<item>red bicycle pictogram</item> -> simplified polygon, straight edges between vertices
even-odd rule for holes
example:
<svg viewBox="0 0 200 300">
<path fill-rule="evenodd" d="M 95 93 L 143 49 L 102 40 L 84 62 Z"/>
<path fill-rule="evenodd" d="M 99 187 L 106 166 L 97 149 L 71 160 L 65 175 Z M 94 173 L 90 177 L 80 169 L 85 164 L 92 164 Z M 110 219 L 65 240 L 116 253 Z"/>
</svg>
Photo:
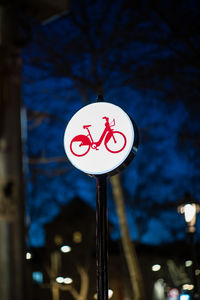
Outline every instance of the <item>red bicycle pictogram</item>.
<svg viewBox="0 0 200 300">
<path fill-rule="evenodd" d="M 109 152 L 114 153 L 118 153 L 122 151 L 125 147 L 126 145 L 126 137 L 122 132 L 118 131 L 114 131 L 111 127 L 115 126 L 115 118 L 110 124 L 109 122 L 109 118 L 105 116 L 101 119 L 105 119 L 105 127 L 100 139 L 96 142 L 95 143 L 90 132 L 89 127 L 92 125 L 85 125 L 82 127 L 88 131 L 88 135 L 78 135 L 73 138 L 70 144 L 70 149 L 73 155 L 80 157 L 86 155 L 89 151 L 91 148 L 97 150 L 99 150 L 98 146 L 100 146 L 104 138 L 104 143 L 105 147 Z"/>
</svg>

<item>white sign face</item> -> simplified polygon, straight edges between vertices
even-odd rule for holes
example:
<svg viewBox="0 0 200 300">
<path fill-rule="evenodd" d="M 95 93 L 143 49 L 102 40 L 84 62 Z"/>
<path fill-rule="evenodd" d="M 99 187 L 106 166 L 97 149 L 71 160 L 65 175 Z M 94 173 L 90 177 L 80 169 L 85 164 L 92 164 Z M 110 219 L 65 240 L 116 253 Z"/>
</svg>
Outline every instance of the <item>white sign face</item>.
<svg viewBox="0 0 200 300">
<path fill-rule="evenodd" d="M 64 146 L 66 154 L 71 163 L 78 169 L 90 175 L 100 175 L 109 173 L 122 165 L 132 151 L 134 144 L 135 135 L 133 123 L 127 114 L 119 107 L 110 103 L 104 102 L 97 102 L 86 106 L 79 110 L 70 120 L 66 128 L 64 136 Z"/>
</svg>

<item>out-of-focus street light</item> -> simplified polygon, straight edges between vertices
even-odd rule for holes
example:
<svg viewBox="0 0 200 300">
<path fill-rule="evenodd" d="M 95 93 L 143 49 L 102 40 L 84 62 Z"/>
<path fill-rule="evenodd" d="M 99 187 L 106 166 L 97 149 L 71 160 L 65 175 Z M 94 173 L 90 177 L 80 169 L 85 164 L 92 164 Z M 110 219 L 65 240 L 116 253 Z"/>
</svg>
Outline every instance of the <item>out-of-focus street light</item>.
<svg viewBox="0 0 200 300">
<path fill-rule="evenodd" d="M 194 234 L 196 230 L 196 221 L 197 215 L 200 211 L 200 206 L 199 202 L 194 199 L 191 195 L 190 193 L 185 193 L 185 194 L 184 198 L 180 200 L 180 204 L 178 206 L 178 212 L 182 214 L 184 214 L 184 218 L 187 225 L 186 229 L 190 240 L 191 248 L 191 253 L 193 274 L 194 292 L 194 297 L 195 299 L 199 299 L 199 287 L 198 280 L 196 274 L 196 269 L 198 269 L 194 239 Z"/>
<path fill-rule="evenodd" d="M 156 272 L 160 270 L 161 268 L 162 267 L 158 264 L 154 264 L 152 267 L 152 271 Z"/>
<path fill-rule="evenodd" d="M 67 245 L 64 245 L 60 247 L 60 249 L 62 253 L 66 253 L 71 252 L 71 247 Z"/>
<path fill-rule="evenodd" d="M 32 256 L 31 252 L 27 252 L 26 255 L 26 260 L 30 260 L 32 257 Z"/>
<path fill-rule="evenodd" d="M 71 284 L 73 282 L 72 278 L 68 277 L 64 277 L 58 276 L 60 277 L 56 277 L 56 282 L 62 284 Z"/>
<path fill-rule="evenodd" d="M 200 206 L 199 202 L 194 199 L 190 194 L 191 193 L 186 193 L 183 199 L 182 198 L 178 207 L 178 212 L 182 214 L 184 214 L 185 221 L 187 225 L 187 231 L 191 233 L 194 233 L 196 230 L 195 226 L 196 222 L 197 213 L 199 213 L 200 211 Z"/>
</svg>

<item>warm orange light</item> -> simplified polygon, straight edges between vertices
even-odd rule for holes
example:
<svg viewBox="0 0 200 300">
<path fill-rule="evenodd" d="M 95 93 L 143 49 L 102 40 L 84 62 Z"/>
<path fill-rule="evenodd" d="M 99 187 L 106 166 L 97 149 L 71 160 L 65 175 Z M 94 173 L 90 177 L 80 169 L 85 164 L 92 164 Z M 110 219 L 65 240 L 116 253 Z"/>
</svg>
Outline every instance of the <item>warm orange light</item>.
<svg viewBox="0 0 200 300">
<path fill-rule="evenodd" d="M 183 290 L 193 290 L 194 289 L 194 285 L 192 284 L 185 284 L 182 286 Z"/>
<path fill-rule="evenodd" d="M 82 241 L 82 233 L 79 231 L 77 231 L 73 233 L 73 241 L 76 243 L 81 243 Z"/>
</svg>

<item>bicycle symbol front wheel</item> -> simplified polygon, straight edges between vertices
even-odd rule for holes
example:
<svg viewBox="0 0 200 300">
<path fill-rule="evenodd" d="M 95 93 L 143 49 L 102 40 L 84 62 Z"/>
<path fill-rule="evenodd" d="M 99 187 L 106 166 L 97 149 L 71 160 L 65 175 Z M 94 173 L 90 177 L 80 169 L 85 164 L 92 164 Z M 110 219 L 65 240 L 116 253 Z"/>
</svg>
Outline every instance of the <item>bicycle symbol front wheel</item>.
<svg viewBox="0 0 200 300">
<path fill-rule="evenodd" d="M 122 151 L 125 148 L 126 144 L 126 139 L 125 135 L 121 132 L 117 131 L 113 131 L 112 133 L 108 133 L 105 139 L 105 146 L 108 151 L 112 153 L 118 153 Z"/>
<path fill-rule="evenodd" d="M 90 148 L 90 141 L 88 137 L 84 135 L 78 135 L 73 138 L 70 144 L 70 149 L 73 155 L 80 157 L 85 155 L 89 152 Z"/>
</svg>

